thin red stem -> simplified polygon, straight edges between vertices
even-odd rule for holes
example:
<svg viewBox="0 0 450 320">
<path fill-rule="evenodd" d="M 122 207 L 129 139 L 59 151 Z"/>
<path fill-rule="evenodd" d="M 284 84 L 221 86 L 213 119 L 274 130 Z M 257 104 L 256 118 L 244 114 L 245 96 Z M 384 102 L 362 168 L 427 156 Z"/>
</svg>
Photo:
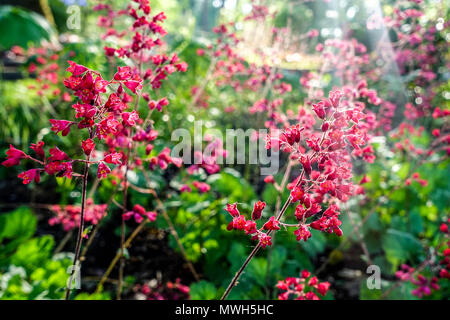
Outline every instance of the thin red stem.
<svg viewBox="0 0 450 320">
<path fill-rule="evenodd" d="M 77 242 L 76 246 L 74 259 L 73 261 L 71 273 L 68 285 L 66 292 L 65 299 L 68 300 L 70 299 L 71 288 L 74 275 L 77 269 L 78 265 L 83 235 L 84 229 L 84 218 L 86 202 L 87 184 L 89 169 L 90 163 L 89 165 L 89 160 L 90 156 L 86 156 L 87 161 L 86 161 L 83 174 L 82 197 L 81 207 L 80 220 L 79 228 L 77 238 Z"/>
</svg>

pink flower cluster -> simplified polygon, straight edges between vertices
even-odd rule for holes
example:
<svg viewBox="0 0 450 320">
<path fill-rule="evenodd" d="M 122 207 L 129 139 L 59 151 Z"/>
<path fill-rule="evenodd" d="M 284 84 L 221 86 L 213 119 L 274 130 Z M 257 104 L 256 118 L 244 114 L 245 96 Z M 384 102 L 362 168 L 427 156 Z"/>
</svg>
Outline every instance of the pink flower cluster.
<svg viewBox="0 0 450 320">
<path fill-rule="evenodd" d="M 68 178 L 72 178 L 72 164 L 76 162 L 98 163 L 97 178 L 104 178 L 112 171 L 105 163 L 120 165 L 122 156 L 118 153 L 106 154 L 102 160 L 90 162 L 90 157 L 95 149 L 94 139 L 103 140 L 117 131 L 118 126 L 133 126 L 138 117 L 131 113 L 125 111 L 127 107 L 126 103 L 128 96 L 125 91 L 125 87 L 136 93 L 141 85 L 141 81 L 137 75 L 133 75 L 129 67 L 119 67 L 118 72 L 114 75 L 114 79 L 110 81 L 105 80 L 96 72 L 69 60 L 69 66 L 67 71 L 73 74 L 63 82 L 82 102 L 73 105 L 75 112 L 75 121 L 50 119 L 51 128 L 57 135 L 60 131 L 63 136 L 68 135 L 74 126 L 81 130 L 87 129 L 89 136 L 86 140 L 81 141 L 81 147 L 86 156 L 86 160 L 70 159 L 67 154 L 55 147 L 49 150 L 50 156 L 46 157 L 43 147 L 45 142 L 41 141 L 29 147 L 35 151 L 38 160 L 11 146 L 7 153 L 7 160 L 1 164 L 8 167 L 19 164 L 21 159 L 30 159 L 42 166 L 38 168 L 29 170 L 18 175 L 23 179 L 26 185 L 33 180 L 38 183 L 40 179 L 40 173 L 45 172 L 50 175 L 64 176 Z M 102 100 L 102 95 L 106 93 L 108 86 L 112 91 L 106 102 Z"/>
<path fill-rule="evenodd" d="M 35 77 L 36 84 L 31 84 L 26 87 L 31 91 L 35 91 L 38 96 L 50 96 L 55 98 L 59 101 L 69 102 L 72 98 L 67 92 L 63 92 L 57 85 L 61 82 L 61 68 L 59 64 L 62 55 L 59 48 L 51 44 L 47 44 L 39 48 L 31 47 L 25 51 L 23 48 L 17 47 L 13 47 L 11 50 L 15 55 L 23 58 L 27 58 L 30 62 L 28 66 L 28 72 L 30 77 Z M 75 52 L 70 52 L 68 56 L 73 56 Z"/>
<path fill-rule="evenodd" d="M 146 218 L 148 218 L 150 222 L 151 221 L 155 221 L 156 219 L 157 213 L 152 211 L 147 212 L 144 207 L 138 204 L 134 205 L 133 210 L 127 212 L 122 215 L 123 220 L 129 220 L 133 217 L 136 223 L 140 223 Z"/>
<path fill-rule="evenodd" d="M 258 240 L 263 248 L 272 245 L 271 237 L 266 233 L 262 230 L 271 230 L 275 231 L 280 229 L 278 220 L 277 222 L 273 216 L 259 229 L 257 229 L 256 221 L 260 219 L 262 215 L 262 212 L 266 206 L 265 202 L 257 201 L 254 206 L 251 216 L 251 220 L 246 220 L 245 216 L 240 213 L 237 207 L 237 203 L 231 204 L 227 204 L 226 211 L 231 215 L 233 219 L 227 226 L 227 230 L 243 230 L 248 235 L 250 235 L 252 240 Z"/>
<path fill-rule="evenodd" d="M 299 278 L 289 277 L 282 281 L 279 281 L 276 286 L 281 292 L 278 296 L 278 300 L 320 300 L 319 295 L 324 296 L 326 295 L 330 287 L 330 282 L 320 282 L 317 277 L 311 275 L 310 271 L 303 270 Z"/>
<path fill-rule="evenodd" d="M 187 171 L 189 174 L 193 174 L 197 172 L 201 169 L 204 169 L 208 174 L 212 174 L 216 173 L 221 170 L 219 164 L 217 164 L 219 157 L 223 159 L 227 156 L 227 151 L 223 147 L 223 141 L 217 138 L 215 139 L 211 138 L 212 141 L 207 145 L 204 151 L 194 151 L 194 164 L 188 167 Z"/>
<path fill-rule="evenodd" d="M 439 229 L 445 240 L 436 249 L 438 263 L 436 267 L 431 268 L 433 272 L 437 272 L 438 276 L 432 276 L 428 277 L 424 274 L 420 273 L 426 265 L 431 265 L 435 262 L 431 259 L 427 260 L 423 263 L 424 267 L 420 267 L 416 269 L 405 264 L 402 264 L 399 270 L 395 274 L 398 279 L 402 281 L 409 281 L 417 287 L 411 291 L 412 294 L 420 298 L 431 295 L 433 291 L 437 291 L 441 288 L 438 282 L 441 281 L 446 281 L 450 280 L 450 242 L 449 238 L 450 234 L 449 232 L 450 218 L 448 218 L 447 221 L 441 224 Z"/>
<path fill-rule="evenodd" d="M 128 69 L 138 79 L 142 79 L 139 87 L 150 88 L 154 91 L 161 87 L 162 82 L 168 79 L 168 75 L 178 72 L 185 72 L 188 64 L 180 61 L 176 54 L 168 55 L 165 51 L 165 44 L 162 38 L 167 34 L 162 25 L 166 17 L 163 11 L 152 16 L 152 10 L 148 0 L 134 0 L 123 10 L 114 10 L 111 4 L 99 4 L 93 8 L 97 11 L 107 12 L 107 14 L 99 17 L 99 25 L 107 29 L 103 37 L 117 44 L 116 40 L 120 38 L 121 46 L 117 48 L 105 47 L 105 54 L 113 64 L 116 58 L 120 59 L 129 58 L 133 62 L 133 66 L 123 67 Z M 152 143 L 158 136 L 158 131 L 152 127 L 150 116 L 154 110 L 160 111 L 170 103 L 167 97 L 155 98 L 157 92 L 147 92 L 143 90 L 139 94 L 146 102 L 148 106 L 148 113 L 145 120 L 140 118 L 143 113 L 139 109 L 139 101 L 136 101 L 133 110 L 125 115 L 124 126 L 119 126 L 117 132 L 106 141 L 110 150 L 123 154 L 123 162 L 127 170 L 142 166 L 146 161 L 150 170 L 154 170 L 158 167 L 165 171 L 170 163 L 178 167 L 182 166 L 182 160 L 170 156 L 170 149 L 166 147 L 157 154 Z M 114 28 L 120 17 L 131 18 L 132 25 L 129 29 L 119 32 Z M 140 158 L 140 154 L 136 153 L 132 159 L 127 159 L 128 151 L 137 148 L 137 143 L 145 144 L 145 155 L 150 157 Z M 121 172 L 114 172 L 115 175 L 120 176 Z"/>
<path fill-rule="evenodd" d="M 267 112 L 271 117 L 271 112 L 281 105 L 284 100 L 279 97 L 288 92 L 292 91 L 292 86 L 288 83 L 282 81 L 283 75 L 279 72 L 273 73 L 271 68 L 267 61 L 271 59 L 265 54 L 259 51 L 254 53 L 261 57 L 264 62 L 262 65 L 251 63 L 242 55 L 238 45 L 243 40 L 237 36 L 235 22 L 230 22 L 216 26 L 212 31 L 218 36 L 213 43 L 207 46 L 206 50 L 202 49 L 197 50 L 197 54 L 201 56 L 208 54 L 211 59 L 211 75 L 207 74 L 207 80 L 213 80 L 217 88 L 230 88 L 236 92 L 242 94 L 246 92 L 251 93 L 257 92 L 263 89 L 267 84 L 271 84 L 274 93 L 272 101 L 264 97 L 253 103 L 249 108 L 250 113 Z M 264 25 L 266 19 L 273 17 L 275 13 L 269 11 L 268 7 L 252 2 L 252 11 L 243 19 L 246 21 L 256 21 Z M 192 89 L 192 93 L 194 97 L 194 104 L 205 108 L 209 105 L 208 101 L 209 97 L 204 88 L 196 85 Z M 283 37 L 283 30 L 274 28 L 272 30 L 275 36 L 275 41 L 280 41 Z M 231 106 L 225 109 L 227 113 L 235 108 Z M 310 37 L 315 37 L 314 31 Z"/>
<path fill-rule="evenodd" d="M 189 294 L 190 290 L 189 286 L 183 285 L 178 277 L 175 282 L 169 281 L 164 285 L 161 283 L 159 283 L 155 286 L 151 286 L 148 284 L 138 285 L 133 289 L 143 295 L 146 300 L 184 300 L 189 299 Z M 138 300 L 141 297 L 137 296 Z"/>
<path fill-rule="evenodd" d="M 100 26 L 108 28 L 104 38 L 114 37 L 118 38 L 122 38 L 128 35 L 128 31 L 118 32 L 113 28 L 116 19 L 120 16 L 127 16 L 132 18 L 133 22 L 131 30 L 131 41 L 118 48 L 105 47 L 105 54 L 109 57 L 130 58 L 137 64 L 149 63 L 150 67 L 144 70 L 140 70 L 141 75 L 144 82 L 148 82 L 154 90 L 161 87 L 161 82 L 174 72 L 185 72 L 187 69 L 187 63 L 179 61 L 178 55 L 174 54 L 170 57 L 164 53 L 158 54 L 151 54 L 165 45 L 162 39 L 167 33 L 161 24 L 166 18 L 164 11 L 152 16 L 149 0 L 132 0 L 139 5 L 136 8 L 130 3 L 126 10 L 122 10 L 114 11 L 110 4 L 101 4 L 94 7 L 94 10 L 101 11 L 107 10 L 107 15 L 99 18 Z M 157 101 L 150 100 L 149 94 L 143 94 L 144 99 L 148 101 L 149 109 L 157 108 L 160 112 L 162 107 L 168 105 L 168 98 L 163 98 Z"/>
<path fill-rule="evenodd" d="M 311 235 L 310 228 L 341 236 L 338 201 L 346 202 L 357 190 L 352 184 L 351 157 L 350 148 L 354 149 L 352 155 L 360 155 L 368 162 L 373 161 L 373 150 L 370 146 L 364 147 L 368 139 L 363 121 L 365 117 L 362 106 L 347 100 L 341 100 L 345 96 L 339 91 L 331 91 L 328 99 L 324 99 L 312 107 L 316 115 L 322 122 L 320 133 L 305 129 L 298 124 L 291 126 L 266 138 L 268 148 L 275 148 L 289 153 L 291 161 L 297 161 L 303 169 L 301 175 L 287 186 L 291 190 L 289 203 L 298 203 L 294 213 L 297 221 L 295 233 L 297 240 L 306 241 Z M 252 239 L 259 239 L 262 246 L 271 245 L 270 233 L 279 229 L 281 216 L 272 216 L 261 230 L 270 230 L 268 234 L 256 229 L 256 223 L 252 221 L 246 221 L 244 216 L 240 214 L 235 205 L 229 204 L 226 209 L 234 218 L 228 229 L 245 230 L 247 234 L 255 234 Z M 322 209 L 322 204 L 327 204 L 327 209 Z M 274 182 L 268 178 L 268 182 Z"/>
<path fill-rule="evenodd" d="M 68 205 L 64 206 L 58 205 L 53 205 L 50 209 L 55 215 L 54 217 L 50 218 L 48 222 L 52 226 L 57 224 L 61 224 L 66 232 L 73 229 L 79 227 L 80 223 L 81 211 L 81 205 Z M 92 199 L 87 199 L 86 203 L 86 207 L 84 217 L 85 222 L 95 225 L 107 214 L 107 204 L 95 205 Z"/>
<path fill-rule="evenodd" d="M 67 155 L 56 147 L 49 149 L 50 156 L 47 157 L 43 148 L 44 146 L 44 141 L 40 141 L 35 144 L 31 144 L 30 149 L 32 149 L 36 155 L 37 159 L 15 148 L 11 144 L 9 150 L 6 151 L 7 159 L 1 163 L 3 166 L 8 167 L 19 165 L 22 159 L 29 159 L 41 165 L 42 167 L 21 172 L 18 176 L 19 178 L 23 179 L 23 184 L 28 184 L 33 181 L 39 184 L 40 180 L 40 174 L 45 172 L 50 175 L 55 175 L 61 177 L 66 177 L 70 179 L 72 176 L 72 162 Z"/>
<path fill-rule="evenodd" d="M 420 298 L 431 295 L 432 290 L 439 290 L 438 279 L 437 277 L 432 277 L 431 279 L 427 279 L 424 275 L 419 274 L 414 278 L 413 273 L 414 275 L 415 269 L 407 265 L 403 264 L 401 267 L 401 270 L 397 271 L 396 274 L 397 278 L 403 281 L 407 281 L 408 280 L 418 288 L 412 290 L 412 294 Z"/>
<path fill-rule="evenodd" d="M 450 280 L 450 238 L 449 240 L 450 234 L 449 230 L 450 222 L 450 218 L 448 218 L 446 222 L 441 224 L 440 229 L 441 232 L 447 240 L 443 250 L 442 251 L 440 258 L 439 264 L 441 268 L 440 267 L 439 274 L 440 278 Z"/>
</svg>

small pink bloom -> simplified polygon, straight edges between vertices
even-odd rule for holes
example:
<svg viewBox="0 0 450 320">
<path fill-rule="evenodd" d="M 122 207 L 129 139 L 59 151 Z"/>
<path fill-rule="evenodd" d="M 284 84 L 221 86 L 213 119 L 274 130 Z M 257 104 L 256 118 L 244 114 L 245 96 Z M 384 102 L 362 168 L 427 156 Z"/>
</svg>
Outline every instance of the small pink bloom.
<svg viewBox="0 0 450 320">
<path fill-rule="evenodd" d="M 97 175 L 97 176 L 99 179 L 106 178 L 107 176 L 111 171 L 111 169 L 103 162 L 99 162 L 98 166 Z"/>
<path fill-rule="evenodd" d="M 39 183 L 40 179 L 40 173 L 39 169 L 30 169 L 30 170 L 23 172 L 18 175 L 19 178 L 23 179 L 23 184 L 28 184 L 32 182 L 33 180 L 37 183 Z"/>
<path fill-rule="evenodd" d="M 107 163 L 119 165 L 123 163 L 121 161 L 122 155 L 123 154 L 117 153 L 110 153 L 105 156 L 103 160 Z"/>
</svg>

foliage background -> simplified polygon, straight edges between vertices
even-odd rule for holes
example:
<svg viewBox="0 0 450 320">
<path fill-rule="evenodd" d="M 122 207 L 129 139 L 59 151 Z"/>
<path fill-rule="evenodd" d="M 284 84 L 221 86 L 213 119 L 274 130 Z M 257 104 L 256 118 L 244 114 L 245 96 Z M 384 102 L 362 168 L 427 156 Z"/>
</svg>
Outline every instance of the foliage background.
<svg viewBox="0 0 450 320">
<path fill-rule="evenodd" d="M 406 187 L 404 183 L 416 166 L 406 155 L 389 151 L 394 141 L 380 139 L 376 145 L 377 159 L 374 165 L 357 168 L 357 182 L 365 171 L 372 181 L 365 186 L 367 196 L 364 201 L 357 199 L 348 204 L 348 213 L 356 224 L 365 221 L 360 231 L 374 264 L 381 266 L 384 290 L 368 290 L 365 281 L 367 263 L 347 214 L 343 220 L 344 237 L 328 236 L 316 231 L 307 243 L 298 243 L 290 232 L 279 232 L 269 265 L 266 251 L 253 260 L 229 298 L 234 299 L 275 299 L 277 292 L 273 285 L 287 276 L 296 276 L 303 269 L 318 272 L 317 276 L 332 283 L 332 289 L 326 298 L 379 299 L 396 281 L 394 274 L 402 263 L 417 265 L 427 257 L 429 248 L 439 242 L 438 229 L 441 221 L 449 214 L 450 200 L 449 160 L 421 165 L 416 171 L 429 181 L 425 188 L 416 182 Z M 212 191 L 204 194 L 196 192 L 177 194 L 170 189 L 188 178 L 157 172 L 151 176 L 158 189 L 165 190 L 169 199 L 163 204 L 173 220 L 189 258 L 202 275 L 202 281 L 195 282 L 183 262 L 174 239 L 170 237 L 166 222 L 161 218 L 136 240 L 136 244 L 130 249 L 127 269 L 127 298 L 135 298 L 135 285 L 156 279 L 163 282 L 172 281 L 177 277 L 190 286 L 190 298 L 195 299 L 212 299 L 220 297 L 230 278 L 251 250 L 247 237 L 225 230 L 230 218 L 222 211 L 226 203 L 238 202 L 245 205 L 262 198 L 269 204 L 268 214 L 273 212 L 277 194 L 273 186 L 264 184 L 255 165 L 232 166 L 210 176 L 199 176 L 212 186 Z M 39 96 L 26 88 L 36 80 L 23 76 L 25 67 L 30 61 L 12 62 L 5 53 L 13 44 L 27 46 L 66 35 L 69 40 L 64 43 L 61 55 L 66 61 L 70 51 L 74 51 L 77 61 L 106 75 L 111 74 L 99 36 L 101 31 L 95 24 L 98 15 L 82 5 L 82 30 L 67 30 L 66 3 L 58 0 L 48 0 L 54 19 L 54 24 L 46 20 L 44 11 L 38 2 L 2 0 L 0 10 L 0 46 L 2 54 L 0 94 L 0 150 L 6 150 L 10 143 L 25 149 L 37 137 L 50 145 L 57 143 L 68 148 L 80 139 L 74 134 L 63 139 L 50 133 L 48 119 L 56 115 L 63 119 L 72 112 L 69 103 L 56 103 L 51 96 Z M 44 178 L 42 184 L 25 186 L 16 178 L 18 171 L 0 167 L 0 299 L 61 299 L 71 255 L 66 252 L 54 253 L 65 234 L 59 226 L 51 227 L 46 223 L 51 214 L 42 204 L 72 204 L 80 201 L 79 182 L 62 179 Z M 209 63 L 208 58 L 197 56 L 196 51 L 212 41 L 211 28 L 222 21 L 239 20 L 248 6 L 248 1 L 165 0 L 152 2 L 153 11 L 166 11 L 169 46 L 189 65 L 188 73 L 174 77 L 160 92 L 171 100 L 170 113 L 156 115 L 155 124 L 163 141 L 170 141 L 171 129 L 183 127 L 192 130 L 193 119 L 205 119 L 206 127 L 227 128 L 248 128 L 258 126 L 257 120 L 246 117 L 246 106 L 254 97 L 242 96 L 235 112 L 230 114 L 221 111 L 236 99 L 234 91 L 217 89 L 211 84 L 207 89 L 212 101 L 209 109 L 187 108 L 191 97 L 191 86 L 205 76 Z M 270 4 L 280 12 L 273 24 L 283 27 L 289 20 L 295 33 L 313 28 L 321 30 L 318 42 L 351 29 L 356 38 L 367 46 L 369 51 L 376 50 L 377 34 L 366 29 L 365 24 L 370 7 L 363 0 L 349 1 L 331 1 L 335 7 L 331 18 L 328 4 L 321 2 L 299 4 L 295 1 L 274 1 Z M 108 299 L 114 285 L 107 285 L 101 294 L 93 294 L 96 279 L 102 274 L 115 252 L 119 239 L 117 208 L 112 208 L 105 219 L 85 261 L 82 292 L 76 297 L 86 299 Z M 413 74 L 399 76 L 394 70 L 376 84 L 380 94 L 388 88 L 400 107 L 410 98 L 407 90 Z M 282 73 L 293 86 L 292 97 L 285 100 L 295 105 L 303 93 L 298 80 L 302 74 L 317 67 L 306 59 L 297 65 L 287 65 Z M 12 5 L 34 31 L 39 26 L 43 33 L 20 36 L 16 28 L 2 18 L 6 5 Z M 444 109 L 449 107 L 450 85 L 448 70 L 442 72 L 444 82 L 434 104 Z M 426 1 L 428 17 L 440 16 L 448 22 L 449 12 L 446 2 Z M 392 289 L 386 299 L 414 299 L 409 282 Z M 113 187 L 110 182 L 101 184 L 95 197 L 95 203 L 105 202 Z M 154 199 L 130 189 L 132 201 L 150 206 Z M 449 298 L 448 284 L 428 298 L 434 299 Z M 388 13 L 394 9 L 392 1 L 381 1 L 380 10 Z M 403 110 L 398 108 L 393 124 L 402 121 Z M 430 138 L 426 131 L 418 143 L 426 146 Z M 339 80 L 330 78 L 324 90 L 330 89 Z M 64 248 L 68 251 L 75 245 L 72 238 Z M 128 1 L 118 0 L 113 3 L 119 7 Z"/>
</svg>

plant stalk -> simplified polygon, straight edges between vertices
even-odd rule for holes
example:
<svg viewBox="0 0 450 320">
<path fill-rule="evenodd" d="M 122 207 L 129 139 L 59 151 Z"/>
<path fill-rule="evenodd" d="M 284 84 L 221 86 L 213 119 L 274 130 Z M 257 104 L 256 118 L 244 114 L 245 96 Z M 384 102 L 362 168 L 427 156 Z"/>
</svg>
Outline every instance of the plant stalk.
<svg viewBox="0 0 450 320">
<path fill-rule="evenodd" d="M 86 204 L 86 200 L 87 184 L 89 169 L 90 164 L 89 161 L 90 156 L 86 156 L 86 160 L 83 174 L 82 197 L 81 209 L 80 218 L 80 223 L 77 237 L 77 241 L 74 258 L 72 266 L 71 274 L 69 280 L 68 286 L 66 291 L 65 300 L 69 300 L 70 298 L 71 288 L 74 274 L 79 264 L 79 259 L 82 241 L 84 229 L 84 217 Z"/>
</svg>

